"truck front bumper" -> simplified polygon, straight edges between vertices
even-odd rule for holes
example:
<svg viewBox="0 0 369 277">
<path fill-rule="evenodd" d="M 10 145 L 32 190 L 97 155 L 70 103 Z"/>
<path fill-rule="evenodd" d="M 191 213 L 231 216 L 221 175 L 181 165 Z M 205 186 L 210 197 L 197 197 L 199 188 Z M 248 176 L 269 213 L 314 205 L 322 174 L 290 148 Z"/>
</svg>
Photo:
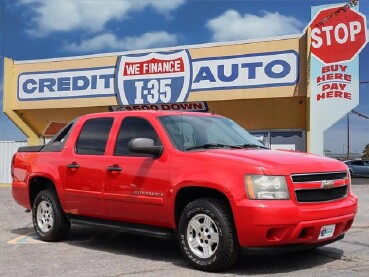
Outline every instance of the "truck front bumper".
<svg viewBox="0 0 369 277">
<path fill-rule="evenodd" d="M 357 197 L 351 193 L 344 199 L 332 202 L 302 204 L 293 202 L 292 200 L 276 200 L 268 201 L 242 200 L 237 203 L 234 212 L 234 217 L 240 246 L 250 248 L 256 247 L 258 248 L 294 245 L 298 246 L 309 245 L 313 247 L 326 244 L 339 239 L 352 225 L 357 209 Z M 322 236 L 322 232 L 328 226 L 334 226 L 334 231 L 328 236 Z"/>
</svg>

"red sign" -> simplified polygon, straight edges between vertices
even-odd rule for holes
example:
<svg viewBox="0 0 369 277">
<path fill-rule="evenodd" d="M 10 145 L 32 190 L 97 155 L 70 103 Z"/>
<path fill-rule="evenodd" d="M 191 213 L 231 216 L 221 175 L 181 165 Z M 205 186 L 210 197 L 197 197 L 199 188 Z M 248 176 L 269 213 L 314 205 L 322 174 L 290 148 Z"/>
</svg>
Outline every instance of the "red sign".
<svg viewBox="0 0 369 277">
<path fill-rule="evenodd" d="M 366 43 L 366 21 L 365 16 L 353 9 L 345 8 L 346 9 L 336 7 L 320 11 L 312 21 L 309 26 L 311 29 L 311 53 L 318 59 L 324 63 L 327 64 L 350 61 L 359 53 Z M 336 16 L 335 13 L 339 13 Z"/>
</svg>

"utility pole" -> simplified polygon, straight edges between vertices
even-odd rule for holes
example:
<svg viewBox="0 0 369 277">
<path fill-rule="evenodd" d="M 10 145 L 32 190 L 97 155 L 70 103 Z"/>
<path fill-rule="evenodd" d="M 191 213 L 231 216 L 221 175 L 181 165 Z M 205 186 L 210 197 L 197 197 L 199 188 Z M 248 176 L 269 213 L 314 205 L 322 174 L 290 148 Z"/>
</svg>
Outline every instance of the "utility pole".
<svg viewBox="0 0 369 277">
<path fill-rule="evenodd" d="M 347 115 L 347 153 L 346 160 L 349 160 L 350 158 L 350 139 L 349 124 L 349 116 L 350 112 L 348 112 Z"/>
</svg>

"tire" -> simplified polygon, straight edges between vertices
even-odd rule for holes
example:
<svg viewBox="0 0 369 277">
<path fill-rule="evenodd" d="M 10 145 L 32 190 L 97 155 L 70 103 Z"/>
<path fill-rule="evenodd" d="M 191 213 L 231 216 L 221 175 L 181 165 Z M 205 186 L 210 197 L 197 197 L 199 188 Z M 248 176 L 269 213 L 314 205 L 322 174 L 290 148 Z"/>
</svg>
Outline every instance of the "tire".
<svg viewBox="0 0 369 277">
<path fill-rule="evenodd" d="M 223 270 L 232 266 L 237 261 L 239 254 L 239 245 L 233 221 L 233 217 L 230 207 L 217 199 L 209 198 L 200 198 L 188 204 L 183 211 L 180 217 L 178 229 L 178 237 L 181 250 L 188 262 L 194 267 L 201 270 L 213 272 Z"/>
<path fill-rule="evenodd" d="M 64 240 L 68 235 L 70 228 L 70 222 L 66 217 L 55 192 L 51 190 L 44 190 L 39 192 L 35 199 L 33 203 L 32 215 L 32 219 L 35 231 L 41 240 L 51 242 Z"/>
</svg>

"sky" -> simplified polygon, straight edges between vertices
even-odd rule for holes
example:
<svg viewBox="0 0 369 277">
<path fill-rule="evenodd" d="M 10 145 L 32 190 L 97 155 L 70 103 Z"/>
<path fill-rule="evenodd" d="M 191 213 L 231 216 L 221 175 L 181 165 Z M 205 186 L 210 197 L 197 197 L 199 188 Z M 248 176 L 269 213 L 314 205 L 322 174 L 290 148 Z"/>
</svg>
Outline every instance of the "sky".
<svg viewBox="0 0 369 277">
<path fill-rule="evenodd" d="M 2 113 L 3 75 L 3 56 L 18 60 L 27 60 L 74 56 L 173 46 L 262 38 L 302 33 L 310 20 L 310 7 L 327 4 L 344 3 L 348 1 L 291 0 L 287 1 L 209 0 L 84 0 L 0 0 L 0 140 L 25 140 L 26 138 L 12 122 Z M 359 154 L 369 142 L 369 120 L 350 113 L 350 150 Z M 324 148 L 336 153 L 346 152 L 347 143 L 347 120 L 345 117 L 325 132 Z M 369 117 L 369 84 L 361 84 L 360 89 L 360 104 L 354 110 Z M 360 53 L 360 82 L 369 81 L 369 44 Z M 369 0 L 360 0 L 360 11 L 369 18 Z"/>
</svg>

